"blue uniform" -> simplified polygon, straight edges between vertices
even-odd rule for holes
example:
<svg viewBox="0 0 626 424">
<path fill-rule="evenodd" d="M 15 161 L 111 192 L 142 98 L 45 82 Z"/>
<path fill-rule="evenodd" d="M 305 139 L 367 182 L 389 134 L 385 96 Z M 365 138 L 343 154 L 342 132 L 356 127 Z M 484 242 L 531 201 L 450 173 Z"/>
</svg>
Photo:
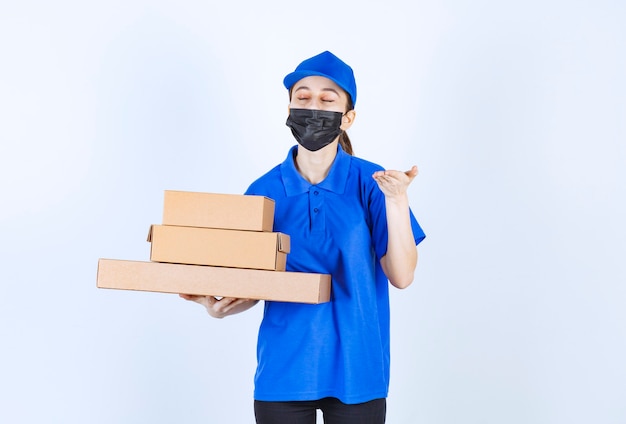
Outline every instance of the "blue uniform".
<svg viewBox="0 0 626 424">
<path fill-rule="evenodd" d="M 345 153 L 340 146 L 328 175 L 320 184 L 312 185 L 297 172 L 295 165 L 297 146 L 293 146 L 285 161 L 251 184 L 245 194 L 268 196 L 275 201 L 274 231 L 289 234 L 292 248 L 287 258 L 287 271 L 322 273 L 332 275 L 331 302 L 316 305 L 282 302 L 266 302 L 258 340 L 254 399 L 264 401 L 283 401 L 314 400 L 326 397 L 335 397 L 348 404 L 360 403 L 387 396 L 389 384 L 389 284 L 380 264 L 380 258 L 385 255 L 387 247 L 387 227 L 384 195 L 371 175 L 383 167 Z M 416 245 L 426 236 L 411 212 L 411 224 Z"/>
</svg>

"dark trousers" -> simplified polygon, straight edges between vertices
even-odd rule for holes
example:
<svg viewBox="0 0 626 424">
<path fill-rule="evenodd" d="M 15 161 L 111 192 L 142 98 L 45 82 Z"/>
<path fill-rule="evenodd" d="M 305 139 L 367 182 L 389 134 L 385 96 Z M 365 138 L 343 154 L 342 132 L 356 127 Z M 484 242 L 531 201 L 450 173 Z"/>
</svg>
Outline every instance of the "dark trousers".
<svg viewBox="0 0 626 424">
<path fill-rule="evenodd" d="M 368 402 L 357 404 L 345 404 L 335 398 L 324 398 L 319 400 L 313 401 L 269 402 L 255 400 L 254 405 L 256 424 L 316 424 L 317 408 L 323 412 L 324 424 L 385 424 L 386 410 L 386 399 L 376 399 Z"/>
</svg>

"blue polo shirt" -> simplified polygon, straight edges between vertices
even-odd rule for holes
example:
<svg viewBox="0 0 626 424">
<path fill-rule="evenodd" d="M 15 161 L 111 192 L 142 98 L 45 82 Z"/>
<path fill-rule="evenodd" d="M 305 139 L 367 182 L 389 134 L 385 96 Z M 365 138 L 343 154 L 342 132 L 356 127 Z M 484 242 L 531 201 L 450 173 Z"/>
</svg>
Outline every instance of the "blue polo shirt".
<svg viewBox="0 0 626 424">
<path fill-rule="evenodd" d="M 384 169 L 378 165 L 347 154 L 340 147 L 327 177 L 320 184 L 312 185 L 297 172 L 295 165 L 296 145 L 290 149 L 287 159 L 251 184 L 246 194 L 267 196 L 275 201 L 274 231 L 290 235 L 291 250 L 287 258 L 287 271 L 331 274 L 332 279 L 331 302 L 316 305 L 284 302 L 265 302 L 263 319 L 259 329 L 254 399 L 265 401 L 315 400 L 327 397 L 335 397 L 348 404 L 360 403 L 387 396 L 389 384 L 390 323 L 389 318 L 389 284 L 380 264 L 380 258 L 385 255 L 387 247 L 387 227 L 384 195 L 372 177 L 373 172 Z M 411 213 L 413 235 L 416 245 L 426 236 Z"/>
</svg>

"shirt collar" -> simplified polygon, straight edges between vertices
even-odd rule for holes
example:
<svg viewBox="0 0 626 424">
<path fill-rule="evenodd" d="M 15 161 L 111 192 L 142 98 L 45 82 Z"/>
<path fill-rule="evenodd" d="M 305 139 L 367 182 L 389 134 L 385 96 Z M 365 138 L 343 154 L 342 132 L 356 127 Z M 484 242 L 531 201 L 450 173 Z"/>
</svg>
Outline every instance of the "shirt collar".
<svg viewBox="0 0 626 424">
<path fill-rule="evenodd" d="M 320 183 L 315 186 L 339 194 L 343 194 L 345 189 L 350 166 L 350 155 L 343 150 L 340 144 L 338 144 L 337 153 L 326 178 Z M 297 153 L 298 146 L 296 145 L 290 149 L 286 159 L 280 166 L 281 174 L 287 196 L 291 196 L 308 192 L 313 185 L 300 175 L 295 166 L 295 157 Z"/>
</svg>

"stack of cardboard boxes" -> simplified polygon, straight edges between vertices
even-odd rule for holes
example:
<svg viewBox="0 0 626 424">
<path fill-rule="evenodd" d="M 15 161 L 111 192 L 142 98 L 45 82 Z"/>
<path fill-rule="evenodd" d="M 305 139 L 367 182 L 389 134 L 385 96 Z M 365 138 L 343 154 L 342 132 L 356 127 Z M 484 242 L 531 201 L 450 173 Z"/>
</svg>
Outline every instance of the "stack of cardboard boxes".
<svg viewBox="0 0 626 424">
<path fill-rule="evenodd" d="M 273 231 L 274 200 L 261 196 L 189 192 L 183 191 L 165 191 L 162 225 L 151 225 L 148 240 L 151 244 L 150 262 L 100 259 L 98 264 L 97 287 L 104 288 L 179 293 L 307 303 L 326 303 L 330 297 L 330 275 L 285 271 L 286 259 L 290 250 L 289 235 Z"/>
</svg>

